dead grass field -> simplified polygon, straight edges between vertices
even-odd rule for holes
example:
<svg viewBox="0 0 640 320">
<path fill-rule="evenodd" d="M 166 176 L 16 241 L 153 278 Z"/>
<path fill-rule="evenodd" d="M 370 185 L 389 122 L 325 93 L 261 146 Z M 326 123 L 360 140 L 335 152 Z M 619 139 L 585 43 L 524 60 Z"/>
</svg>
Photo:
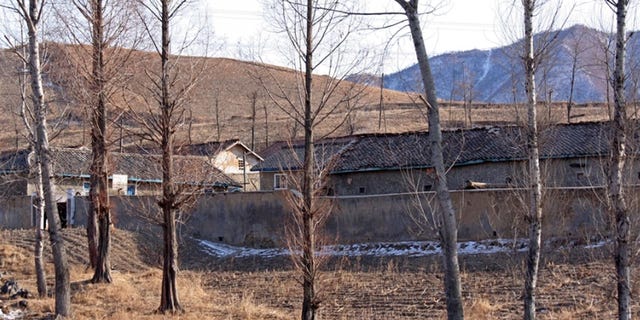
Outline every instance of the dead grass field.
<svg viewBox="0 0 640 320">
<path fill-rule="evenodd" d="M 292 319 L 299 318 L 301 288 L 287 259 L 217 259 L 203 255 L 191 240 L 183 241 L 181 249 L 183 271 L 179 275 L 180 297 L 186 313 L 172 317 L 155 314 L 154 310 L 158 306 L 161 271 L 157 260 L 159 239 L 116 229 L 113 242 L 114 284 L 97 286 L 86 281 L 92 277 L 87 267 L 83 229 L 65 229 L 72 269 L 72 307 L 75 319 Z M 323 319 L 445 319 L 445 305 L 438 257 L 361 258 L 338 258 L 329 262 L 323 272 L 320 293 L 322 300 Z M 615 290 L 611 259 L 606 258 L 608 248 L 591 251 L 583 249 L 548 251 L 542 264 L 538 308 L 540 319 L 611 319 L 615 317 Z M 520 319 L 522 310 L 521 299 L 523 272 L 523 260 L 521 254 L 510 254 L 467 256 L 461 258 L 465 311 L 468 319 Z M 13 278 L 30 292 L 35 293 L 32 250 L 32 231 L 5 231 L 0 231 L 0 269 L 4 279 Z M 28 319 L 45 319 L 52 314 L 54 301 L 52 297 L 44 299 L 28 298 Z M 53 286 L 52 267 L 49 263 L 47 272 L 49 287 Z M 7 306 L 13 303 L 3 297 L 0 304 Z M 637 316 L 640 306 L 635 300 L 633 309 Z M 637 272 L 632 272 L 634 280 L 638 280 Z"/>
</svg>

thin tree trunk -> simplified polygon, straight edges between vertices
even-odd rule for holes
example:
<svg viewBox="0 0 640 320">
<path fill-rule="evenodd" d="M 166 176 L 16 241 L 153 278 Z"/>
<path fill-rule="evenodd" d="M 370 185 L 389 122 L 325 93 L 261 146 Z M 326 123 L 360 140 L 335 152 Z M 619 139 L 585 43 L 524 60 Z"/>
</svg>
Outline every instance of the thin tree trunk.
<svg viewBox="0 0 640 320">
<path fill-rule="evenodd" d="M 31 124 L 31 120 L 27 116 L 26 105 L 27 95 L 26 91 L 27 83 L 27 74 L 23 71 L 27 69 L 27 61 L 23 58 L 27 56 L 26 52 L 27 48 L 23 45 L 22 50 L 22 71 L 20 77 L 20 94 L 21 98 L 20 115 L 26 130 L 28 131 L 30 149 L 34 156 L 35 160 L 35 165 L 33 169 L 35 171 L 36 189 L 36 193 L 32 207 L 36 212 L 35 231 L 34 256 L 34 260 L 37 283 L 38 296 L 42 298 L 46 297 L 48 292 L 46 282 L 46 275 L 44 266 L 43 253 L 44 246 L 43 241 L 43 233 L 45 212 L 43 195 L 42 180 L 42 174 L 39 156 L 36 150 L 37 141 L 36 140 L 36 135 Z M 21 36 L 23 35 L 22 28 L 21 29 Z M 21 42 L 24 43 L 23 38 Z"/>
<path fill-rule="evenodd" d="M 265 118 L 265 148 L 269 146 L 269 133 L 268 114 L 268 110 L 266 102 L 265 104 L 264 102 L 263 106 Z"/>
<path fill-rule="evenodd" d="M 401 0 L 394 0 L 402 6 L 407 16 L 416 54 L 422 77 L 428 111 L 429 135 L 431 157 L 436 173 L 436 193 L 441 213 L 441 221 L 442 225 L 439 231 L 442 246 L 444 251 L 443 260 L 445 274 L 444 279 L 448 319 L 463 319 L 464 317 L 457 249 L 457 227 L 456 214 L 453 207 L 448 187 L 442 149 L 442 140 L 439 115 L 439 111 L 435 88 L 425 47 L 418 15 L 418 0 L 412 0 L 408 2 Z"/>
<path fill-rule="evenodd" d="M 303 254 L 302 258 L 303 276 L 303 293 L 302 320 L 314 320 L 319 306 L 317 302 L 315 288 L 315 233 L 314 231 L 315 221 L 312 209 L 313 201 L 314 153 L 313 129 L 311 115 L 312 100 L 313 44 L 313 0 L 307 0 L 306 25 L 305 81 L 305 110 L 304 114 L 305 146 L 305 155 L 303 167 L 304 174 L 303 181 Z"/>
<path fill-rule="evenodd" d="M 524 294 L 524 319 L 531 320 L 536 318 L 535 307 L 537 279 L 538 275 L 541 245 L 541 234 L 542 230 L 541 225 L 542 214 L 541 203 L 542 185 L 540 175 L 537 123 L 535 77 L 535 69 L 532 20 L 535 4 L 534 0 L 523 0 L 524 12 L 525 40 L 525 48 L 524 67 L 526 75 L 525 82 L 527 97 L 528 120 L 527 133 L 528 158 L 529 166 L 529 193 L 530 201 L 528 218 L 529 222 L 529 247 L 527 259 Z"/>
<path fill-rule="evenodd" d="M 220 119 L 219 108 L 219 99 L 220 98 L 216 97 L 215 104 L 216 126 L 217 138 L 217 141 L 220 141 L 221 137 Z"/>
<path fill-rule="evenodd" d="M 615 7 L 617 22 L 615 64 L 613 78 L 614 100 L 614 113 L 611 131 L 612 135 L 611 160 L 610 171 L 608 176 L 609 196 L 611 203 L 611 213 L 615 218 L 615 229 L 616 241 L 614 258 L 616 271 L 618 299 L 618 319 L 623 320 L 631 319 L 631 313 L 630 248 L 630 220 L 623 187 L 623 171 L 626 160 L 626 135 L 625 131 L 626 111 L 626 103 L 624 94 L 625 76 L 625 56 L 626 38 L 625 29 L 628 0 L 619 0 L 615 3 L 611 0 Z"/>
<path fill-rule="evenodd" d="M 36 274 L 38 295 L 41 299 L 47 296 L 46 276 L 44 267 L 43 254 L 43 239 L 44 217 L 45 214 L 43 196 L 42 182 L 39 160 L 37 160 L 37 164 L 35 169 L 37 172 L 36 177 L 37 183 L 37 187 L 35 203 L 36 216 L 34 258 Z"/>
<path fill-rule="evenodd" d="M 170 35 L 169 30 L 170 16 L 169 12 L 170 0 L 163 0 L 161 13 L 162 35 L 161 62 L 162 74 L 160 82 L 161 88 L 161 129 L 162 167 L 163 173 L 162 188 L 163 192 L 160 204 L 163 215 L 164 245 L 164 256 L 161 295 L 161 302 L 158 310 L 162 313 L 174 313 L 183 311 L 178 296 L 177 282 L 178 264 L 178 252 L 175 215 L 175 195 L 173 183 L 173 135 L 171 125 L 172 103 L 170 97 L 169 61 L 170 49 Z"/>
<path fill-rule="evenodd" d="M 256 115 L 257 109 L 256 111 L 257 105 L 257 92 L 253 92 L 251 96 L 252 104 L 252 113 L 251 117 L 252 121 L 251 126 L 251 149 L 255 151 L 255 139 L 256 119 Z"/>
<path fill-rule="evenodd" d="M 38 0 L 30 0 L 28 9 L 23 6 L 22 10 L 28 27 L 29 43 L 29 68 L 31 79 L 32 99 L 34 108 L 36 127 L 36 153 L 39 158 L 42 177 L 42 184 L 46 213 L 49 223 L 49 234 L 52 247 L 55 269 L 55 311 L 56 315 L 64 317 L 70 316 L 70 278 L 64 242 L 60 230 L 60 224 L 57 207 L 55 200 L 53 174 L 47 129 L 46 108 L 42 83 L 39 47 L 37 35 L 37 27 L 39 22 L 41 5 Z"/>
<path fill-rule="evenodd" d="M 90 213 L 94 216 L 89 219 L 89 224 L 97 223 L 98 232 L 97 239 L 97 248 L 90 248 L 90 256 L 94 250 L 95 257 L 94 274 L 91 282 L 98 283 L 110 283 L 112 280 L 110 272 L 110 215 L 107 166 L 108 154 L 106 138 L 106 120 L 107 116 L 106 106 L 104 66 L 104 36 L 102 11 L 103 7 L 103 0 L 92 0 L 91 4 L 92 10 L 91 24 L 93 28 L 92 33 L 92 55 L 93 69 L 91 78 L 95 103 L 92 110 L 92 146 L 91 187 L 90 193 L 91 203 Z M 97 235 L 87 233 L 91 240 L 95 241 Z M 96 226 L 91 226 L 92 232 L 96 232 Z"/>
</svg>

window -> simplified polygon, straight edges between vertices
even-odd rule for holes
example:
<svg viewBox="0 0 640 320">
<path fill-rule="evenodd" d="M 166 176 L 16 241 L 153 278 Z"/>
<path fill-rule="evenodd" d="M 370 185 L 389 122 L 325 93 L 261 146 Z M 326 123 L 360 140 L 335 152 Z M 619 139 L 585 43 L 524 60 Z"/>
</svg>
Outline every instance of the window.
<svg viewBox="0 0 640 320">
<path fill-rule="evenodd" d="M 90 191 L 90 186 L 91 186 L 90 182 L 84 182 L 83 185 L 83 193 L 84 195 L 88 195 Z"/>
<path fill-rule="evenodd" d="M 364 187 L 359 187 L 359 193 L 361 194 L 365 194 L 366 190 L 366 188 Z"/>
<path fill-rule="evenodd" d="M 286 174 L 275 174 L 274 177 L 274 189 L 277 190 L 286 189 L 287 187 L 287 178 Z"/>
<path fill-rule="evenodd" d="M 133 196 L 136 195 L 136 185 L 132 184 L 127 186 L 127 193 L 125 193 L 129 196 Z"/>
<path fill-rule="evenodd" d="M 432 185 L 424 185 L 423 187 L 423 191 L 431 191 L 432 187 Z"/>
<path fill-rule="evenodd" d="M 586 166 L 586 164 L 584 163 L 571 163 L 569 166 L 572 168 L 585 168 Z"/>
<path fill-rule="evenodd" d="M 245 170 L 245 162 L 244 158 L 237 158 L 238 168 L 240 170 Z"/>
</svg>

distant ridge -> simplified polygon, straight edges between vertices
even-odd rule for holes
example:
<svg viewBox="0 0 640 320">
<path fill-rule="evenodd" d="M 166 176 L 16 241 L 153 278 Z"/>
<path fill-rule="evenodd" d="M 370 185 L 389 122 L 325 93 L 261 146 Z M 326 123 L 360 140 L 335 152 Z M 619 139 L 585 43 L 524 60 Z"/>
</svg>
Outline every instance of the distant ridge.
<svg viewBox="0 0 640 320">
<path fill-rule="evenodd" d="M 488 50 L 474 50 L 442 54 L 430 58 L 431 67 L 436 84 L 436 90 L 439 98 L 445 101 L 466 101 L 493 103 L 505 103 L 522 102 L 524 96 L 523 71 L 518 52 L 522 42 L 518 41 L 510 45 Z M 546 100 L 550 95 L 552 101 L 569 101 L 571 89 L 570 82 L 573 66 L 576 65 L 573 98 L 574 103 L 605 102 L 607 93 L 606 80 L 607 69 L 604 63 L 606 59 L 604 49 L 613 35 L 581 25 L 575 25 L 569 28 L 535 36 L 535 41 L 541 43 L 546 39 L 555 38 L 548 57 L 542 60 L 537 72 L 537 85 L 539 100 Z M 413 91 L 420 92 L 422 88 L 417 64 L 384 77 L 384 88 L 409 92 Z M 638 83 L 640 78 L 640 40 L 635 37 L 629 39 L 627 56 L 629 79 Z M 638 92 L 638 85 L 629 85 L 629 95 L 633 97 L 633 91 Z M 614 58 L 609 54 L 609 62 Z"/>
</svg>

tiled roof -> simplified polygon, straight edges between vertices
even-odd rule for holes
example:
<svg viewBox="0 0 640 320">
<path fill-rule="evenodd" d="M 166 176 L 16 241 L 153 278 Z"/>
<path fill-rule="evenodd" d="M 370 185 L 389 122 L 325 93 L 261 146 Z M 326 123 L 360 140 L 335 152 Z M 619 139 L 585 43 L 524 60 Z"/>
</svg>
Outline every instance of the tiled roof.
<svg viewBox="0 0 640 320">
<path fill-rule="evenodd" d="M 132 153 L 111 153 L 108 169 L 109 174 L 123 174 L 128 176 L 129 180 L 153 182 L 160 182 L 162 178 L 161 155 L 144 155 Z M 209 163 L 207 158 L 191 156 L 174 156 L 175 181 L 179 183 L 193 183 L 237 186 L 236 182 Z M 91 151 L 85 148 L 56 148 L 51 150 L 54 173 L 58 176 L 67 177 L 86 177 L 90 176 Z M 8 169 L 24 172 L 28 171 L 28 163 L 26 159 L 29 152 L 25 149 L 17 152 L 7 153 L 6 159 L 18 159 L 13 162 L 6 161 L 4 166 L 0 165 L 0 172 L 9 173 Z M 2 161 L 5 157 L 0 157 L 0 161 Z M 8 165 L 13 163 L 13 166 Z"/>
<path fill-rule="evenodd" d="M 397 134 L 369 134 L 324 140 L 316 143 L 316 148 L 324 151 L 327 159 L 329 154 L 338 158 L 332 172 L 347 172 L 397 169 L 402 168 L 421 168 L 432 167 L 428 132 L 413 132 Z M 500 162 L 526 159 L 526 133 L 523 128 L 514 126 L 503 126 L 443 131 L 443 148 L 445 163 L 449 165 L 465 165 L 486 162 Z M 540 130 L 539 139 L 541 158 L 560 158 L 605 155 L 608 150 L 608 123 L 581 123 L 579 124 L 559 125 Z M 298 163 L 294 160 L 297 155 L 301 160 L 304 148 L 301 144 L 293 146 L 296 156 L 291 151 L 291 146 L 282 143 L 278 148 L 268 148 L 265 153 L 265 161 L 251 170 L 261 171 L 279 171 L 283 168 L 287 169 L 299 169 Z"/>
<path fill-rule="evenodd" d="M 0 152 L 0 173 L 8 174 L 15 173 L 20 173 L 28 171 L 29 162 L 28 158 L 29 158 L 30 151 L 26 149 L 15 151 L 10 151 Z"/>
<path fill-rule="evenodd" d="M 303 167 L 304 151 L 304 145 L 299 142 L 292 143 L 282 142 L 277 142 L 260 153 L 266 154 L 264 161 L 253 167 L 251 171 L 279 171 L 283 168 L 286 170 L 299 170 Z M 316 162 L 323 166 L 343 151 L 356 140 L 352 137 L 338 139 L 328 139 L 321 141 L 315 143 L 315 156 Z"/>
</svg>

